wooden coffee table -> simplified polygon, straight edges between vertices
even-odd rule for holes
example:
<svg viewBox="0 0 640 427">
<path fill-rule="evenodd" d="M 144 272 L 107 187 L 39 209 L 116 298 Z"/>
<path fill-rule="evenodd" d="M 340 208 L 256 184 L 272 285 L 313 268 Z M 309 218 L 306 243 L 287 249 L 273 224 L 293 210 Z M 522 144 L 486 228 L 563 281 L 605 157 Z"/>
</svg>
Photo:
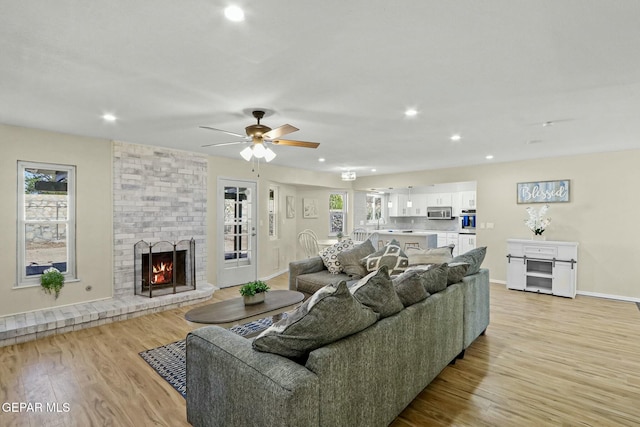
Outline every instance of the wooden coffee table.
<svg viewBox="0 0 640 427">
<path fill-rule="evenodd" d="M 244 299 L 240 297 L 214 303 L 191 310 L 185 314 L 187 320 L 195 323 L 212 324 L 226 328 L 233 326 L 239 323 L 244 323 L 270 316 L 275 316 L 295 308 L 304 300 L 304 295 L 300 292 L 288 290 L 274 290 L 266 293 L 264 302 L 259 304 L 244 306 Z"/>
</svg>

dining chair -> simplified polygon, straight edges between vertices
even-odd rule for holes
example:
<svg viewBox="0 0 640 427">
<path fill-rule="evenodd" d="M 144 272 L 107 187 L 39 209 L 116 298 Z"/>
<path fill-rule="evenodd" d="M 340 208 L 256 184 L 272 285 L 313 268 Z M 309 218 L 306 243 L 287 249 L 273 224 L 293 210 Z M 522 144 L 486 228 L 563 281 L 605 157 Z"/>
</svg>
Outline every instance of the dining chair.
<svg viewBox="0 0 640 427">
<path fill-rule="evenodd" d="M 363 242 L 367 239 L 368 235 L 368 233 L 366 229 L 362 228 L 356 228 L 358 229 L 354 229 L 350 236 L 353 241 L 356 242 Z"/>
<path fill-rule="evenodd" d="M 319 252 L 318 240 L 316 234 L 309 230 L 305 230 L 298 234 L 298 240 L 301 246 L 304 251 L 306 257 L 309 258 L 317 256 Z"/>
<path fill-rule="evenodd" d="M 318 236 L 317 235 L 313 230 L 309 229 L 304 229 L 302 232 L 308 233 L 312 235 L 316 240 L 318 240 Z"/>
</svg>

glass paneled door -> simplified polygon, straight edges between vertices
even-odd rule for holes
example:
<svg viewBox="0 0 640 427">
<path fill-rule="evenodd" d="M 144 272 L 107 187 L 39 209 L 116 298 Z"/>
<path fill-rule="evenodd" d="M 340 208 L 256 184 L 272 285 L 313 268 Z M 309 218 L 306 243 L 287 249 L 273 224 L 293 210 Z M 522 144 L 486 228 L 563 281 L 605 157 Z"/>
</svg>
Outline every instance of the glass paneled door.
<svg viewBox="0 0 640 427">
<path fill-rule="evenodd" d="M 246 283 L 257 279 L 257 269 L 256 192 L 256 183 L 251 181 L 239 181 L 219 179 L 218 184 L 218 268 L 217 272 L 218 286 L 225 287 Z"/>
</svg>

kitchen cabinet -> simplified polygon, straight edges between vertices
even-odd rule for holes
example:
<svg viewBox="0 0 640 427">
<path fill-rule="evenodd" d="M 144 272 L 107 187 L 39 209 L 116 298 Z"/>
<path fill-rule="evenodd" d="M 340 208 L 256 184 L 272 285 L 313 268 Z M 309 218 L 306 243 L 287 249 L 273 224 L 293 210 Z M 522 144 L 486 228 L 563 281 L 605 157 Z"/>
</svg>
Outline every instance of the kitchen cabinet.
<svg viewBox="0 0 640 427">
<path fill-rule="evenodd" d="M 426 194 L 411 194 L 412 207 L 408 209 L 408 216 L 426 217 L 426 213 L 427 201 Z"/>
<path fill-rule="evenodd" d="M 451 206 L 453 205 L 453 198 L 452 193 L 430 193 L 426 195 L 427 200 L 427 206 L 431 207 L 434 206 L 436 207 Z"/>
<path fill-rule="evenodd" d="M 450 245 L 454 246 L 452 255 L 455 256 L 462 253 L 459 249 L 459 234 L 456 232 L 437 232 L 437 247 L 442 247 Z"/>
<path fill-rule="evenodd" d="M 508 239 L 507 244 L 508 248 L 507 263 L 507 288 L 549 294 L 566 297 L 574 298 L 576 294 L 577 268 L 577 250 L 578 242 L 539 241 L 520 239 Z"/>
<path fill-rule="evenodd" d="M 391 194 L 389 199 L 391 203 L 391 207 L 387 209 L 389 217 L 402 217 L 413 216 L 426 217 L 426 209 L 427 203 L 425 194 L 412 194 L 411 197 L 412 207 L 408 207 L 407 203 L 409 200 L 409 194 Z"/>
<path fill-rule="evenodd" d="M 460 233 L 458 239 L 458 246 L 459 254 L 463 254 L 471 250 L 476 248 L 476 235 L 472 234 L 466 234 Z"/>
<path fill-rule="evenodd" d="M 399 194 L 391 194 L 389 199 L 391 203 L 391 207 L 388 208 L 388 213 L 389 217 L 397 217 L 408 216 L 408 209 L 406 205 L 407 201 L 407 195 Z"/>
<path fill-rule="evenodd" d="M 454 203 L 454 212 L 456 216 L 461 216 L 463 210 L 476 210 L 476 191 L 463 191 L 457 193 L 457 203 Z"/>
</svg>

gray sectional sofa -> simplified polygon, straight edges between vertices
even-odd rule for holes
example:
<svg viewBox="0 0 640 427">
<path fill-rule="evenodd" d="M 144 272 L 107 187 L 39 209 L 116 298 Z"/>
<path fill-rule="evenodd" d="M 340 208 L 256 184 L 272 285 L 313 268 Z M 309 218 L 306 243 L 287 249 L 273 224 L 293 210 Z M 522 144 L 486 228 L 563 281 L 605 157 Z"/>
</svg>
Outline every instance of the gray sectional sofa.
<svg viewBox="0 0 640 427">
<path fill-rule="evenodd" d="M 195 426 L 357 426 L 386 426 L 450 363 L 463 355 L 465 350 L 489 325 L 489 270 L 481 269 L 421 301 L 378 321 L 361 331 L 311 351 L 305 360 L 297 361 L 275 354 L 261 352 L 254 349 L 251 341 L 219 327 L 211 326 L 192 331 L 187 338 L 187 420 Z M 311 274 L 316 279 L 322 271 L 315 271 L 316 259 L 291 264 L 291 288 L 302 290 L 302 275 Z"/>
<path fill-rule="evenodd" d="M 486 329 L 489 324 L 489 271 L 481 268 L 477 273 L 464 277 L 461 282 L 464 295 L 464 342 L 463 349 L 465 349 Z M 343 273 L 337 274 L 330 274 L 320 256 L 291 262 L 289 266 L 289 289 L 301 292 L 307 297 L 311 295 L 324 286 L 344 279 L 349 283 L 353 281 L 349 275 Z"/>
</svg>

